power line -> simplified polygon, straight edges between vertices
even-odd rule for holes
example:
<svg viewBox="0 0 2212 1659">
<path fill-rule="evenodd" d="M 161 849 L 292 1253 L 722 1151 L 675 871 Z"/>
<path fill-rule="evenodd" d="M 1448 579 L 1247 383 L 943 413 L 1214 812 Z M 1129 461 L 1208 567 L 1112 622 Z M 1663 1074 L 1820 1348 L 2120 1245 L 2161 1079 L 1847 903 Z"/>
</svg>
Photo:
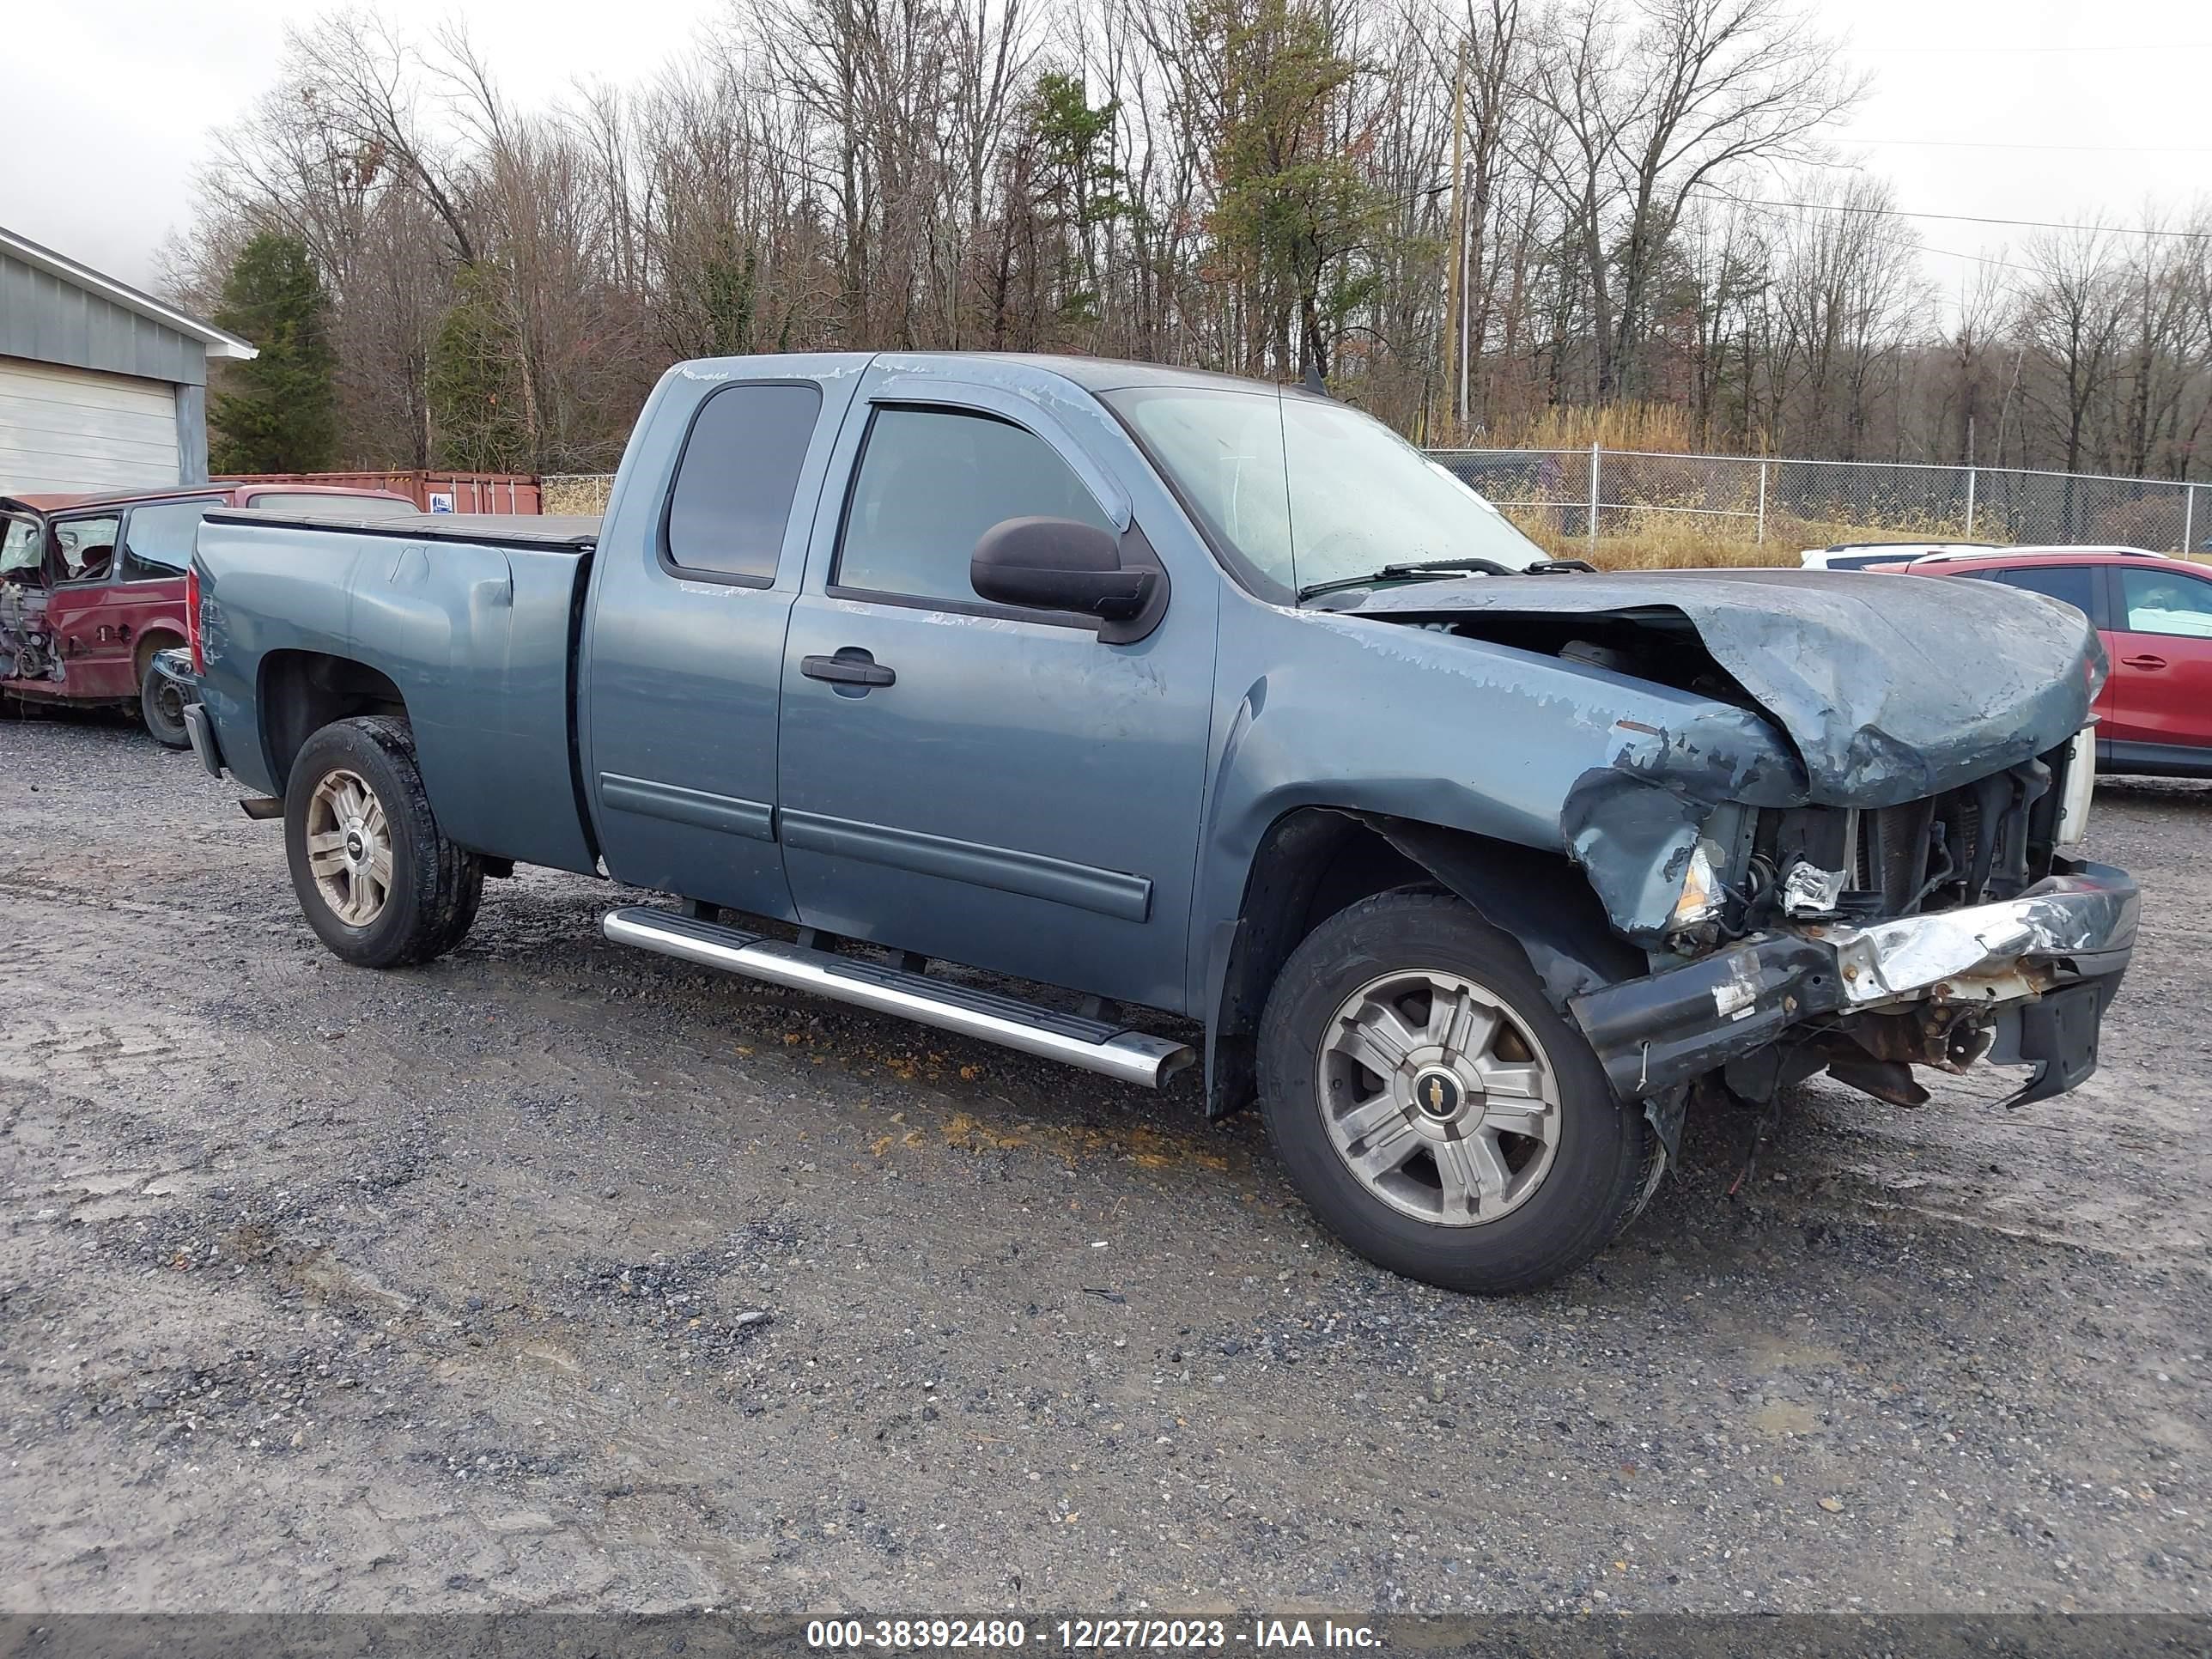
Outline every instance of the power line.
<svg viewBox="0 0 2212 1659">
<path fill-rule="evenodd" d="M 2163 230 L 2155 228 L 2099 225 L 2094 226 L 1988 216 L 1923 211 L 1881 206 L 1742 198 L 1707 187 L 1698 193 L 1740 204 L 1881 216 L 1895 216 L 2020 228 L 2069 231 L 2093 230 L 2106 233 L 2193 241 L 2212 240 L 2212 232 Z"/>
<path fill-rule="evenodd" d="M 2032 275 L 2040 274 L 2032 268 L 1984 254 L 1962 252 L 1958 251 L 1937 248 L 1922 243 L 1917 251 L 1922 253 L 1963 260 Z"/>
<path fill-rule="evenodd" d="M 1847 50 L 1862 52 L 1907 55 L 1971 53 L 1982 56 L 1992 53 L 2118 53 L 2212 51 L 2212 42 L 2160 42 L 2107 43 L 2077 45 L 2010 45 L 1988 44 L 1965 46 L 1930 45 L 1878 46 L 1848 46 Z"/>
<path fill-rule="evenodd" d="M 2111 154 L 2174 153 L 2179 154 L 2212 154 L 2212 146 L 2162 145 L 2106 145 L 1875 137 L 1845 135 L 1841 143 L 1882 146 L 1992 149 L 2012 150 L 2056 151 Z"/>
</svg>

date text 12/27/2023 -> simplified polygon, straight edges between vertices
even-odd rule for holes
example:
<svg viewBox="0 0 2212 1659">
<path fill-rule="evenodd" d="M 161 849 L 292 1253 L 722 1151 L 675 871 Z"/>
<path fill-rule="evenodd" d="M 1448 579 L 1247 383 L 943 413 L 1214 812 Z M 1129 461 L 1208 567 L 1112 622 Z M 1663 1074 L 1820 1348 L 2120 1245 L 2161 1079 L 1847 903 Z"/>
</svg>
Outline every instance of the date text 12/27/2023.
<svg viewBox="0 0 2212 1659">
<path fill-rule="evenodd" d="M 1220 1619 L 1069 1619 L 1053 1622 L 1034 1632 L 1024 1620 L 932 1618 L 810 1620 L 805 1633 L 808 1648 L 818 1650 L 896 1651 L 939 1649 L 1018 1650 L 1031 1645 L 1063 1650 L 1165 1651 L 1322 1649 L 1371 1650 L 1381 1646 L 1380 1636 L 1370 1626 L 1334 1620 L 1258 1617 L 1235 1622 Z"/>
</svg>

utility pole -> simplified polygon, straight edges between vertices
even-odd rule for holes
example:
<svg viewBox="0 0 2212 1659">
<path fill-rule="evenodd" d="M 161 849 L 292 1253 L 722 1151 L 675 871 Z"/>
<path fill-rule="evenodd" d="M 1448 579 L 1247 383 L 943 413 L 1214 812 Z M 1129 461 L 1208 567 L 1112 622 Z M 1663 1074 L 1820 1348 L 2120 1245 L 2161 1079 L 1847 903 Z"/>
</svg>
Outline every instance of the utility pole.
<svg viewBox="0 0 2212 1659">
<path fill-rule="evenodd" d="M 1465 261 L 1464 186 L 1464 112 L 1467 69 L 1467 43 L 1463 38 L 1459 48 L 1455 95 L 1452 189 L 1452 251 L 1446 312 L 1446 379 L 1448 401 L 1455 433 L 1463 421 L 1465 376 L 1461 338 L 1462 272 Z"/>
</svg>

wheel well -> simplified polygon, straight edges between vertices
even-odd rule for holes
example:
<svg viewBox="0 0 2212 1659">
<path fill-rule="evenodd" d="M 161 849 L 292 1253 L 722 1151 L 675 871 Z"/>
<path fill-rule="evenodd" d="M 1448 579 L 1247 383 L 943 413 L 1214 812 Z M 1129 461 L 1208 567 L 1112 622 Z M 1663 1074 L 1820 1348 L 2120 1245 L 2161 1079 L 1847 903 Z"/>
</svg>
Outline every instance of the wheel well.
<svg viewBox="0 0 2212 1659">
<path fill-rule="evenodd" d="M 406 718 L 404 701 L 397 685 L 380 671 L 351 659 L 319 653 L 289 650 L 269 653 L 262 661 L 258 696 L 263 738 L 269 755 L 275 788 L 280 794 L 285 787 L 290 766 L 308 736 L 334 721 L 368 714 Z"/>
<path fill-rule="evenodd" d="M 134 650 L 134 684 L 143 685 L 151 658 L 161 650 L 182 647 L 188 643 L 184 637 L 167 629 L 155 628 L 142 635 Z"/>
<path fill-rule="evenodd" d="M 1413 885 L 1437 885 L 1455 894 L 1522 945 L 1558 1006 L 1577 990 L 1647 971 L 1641 954 L 1613 934 L 1588 882 L 1565 857 L 1459 830 L 1334 808 L 1302 808 L 1279 818 L 1262 838 L 1248 876 L 1243 904 L 1209 1026 L 1208 1115 L 1218 1116 L 1249 1103 L 1256 1089 L 1256 1036 L 1265 1001 L 1282 966 L 1300 942 L 1326 919 L 1376 893 Z"/>
</svg>

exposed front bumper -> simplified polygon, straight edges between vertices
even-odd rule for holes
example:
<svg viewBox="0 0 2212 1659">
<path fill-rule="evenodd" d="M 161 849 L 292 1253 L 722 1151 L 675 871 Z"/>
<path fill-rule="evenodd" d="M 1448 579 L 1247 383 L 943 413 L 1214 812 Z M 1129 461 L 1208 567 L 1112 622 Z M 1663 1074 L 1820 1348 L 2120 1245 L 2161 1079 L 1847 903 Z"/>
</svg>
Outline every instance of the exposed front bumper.
<svg viewBox="0 0 2212 1659">
<path fill-rule="evenodd" d="M 1569 1006 L 1623 1098 L 1644 1098 L 1761 1049 L 1807 1024 L 1835 1026 L 1838 1016 L 1875 1014 L 1924 1003 L 1982 1011 L 1997 1032 L 1994 1059 L 2036 1064 L 2039 1070 L 2017 1099 L 2041 1098 L 2075 1086 L 2094 1070 L 2096 1024 L 2130 957 L 2141 901 L 2134 880 L 2117 868 L 2084 864 L 2048 878 L 2012 900 L 1859 927 L 1815 925 L 1751 938 L 1697 961 L 1576 997 Z M 2069 997 L 2068 987 L 2094 982 L 2094 994 Z"/>
</svg>

